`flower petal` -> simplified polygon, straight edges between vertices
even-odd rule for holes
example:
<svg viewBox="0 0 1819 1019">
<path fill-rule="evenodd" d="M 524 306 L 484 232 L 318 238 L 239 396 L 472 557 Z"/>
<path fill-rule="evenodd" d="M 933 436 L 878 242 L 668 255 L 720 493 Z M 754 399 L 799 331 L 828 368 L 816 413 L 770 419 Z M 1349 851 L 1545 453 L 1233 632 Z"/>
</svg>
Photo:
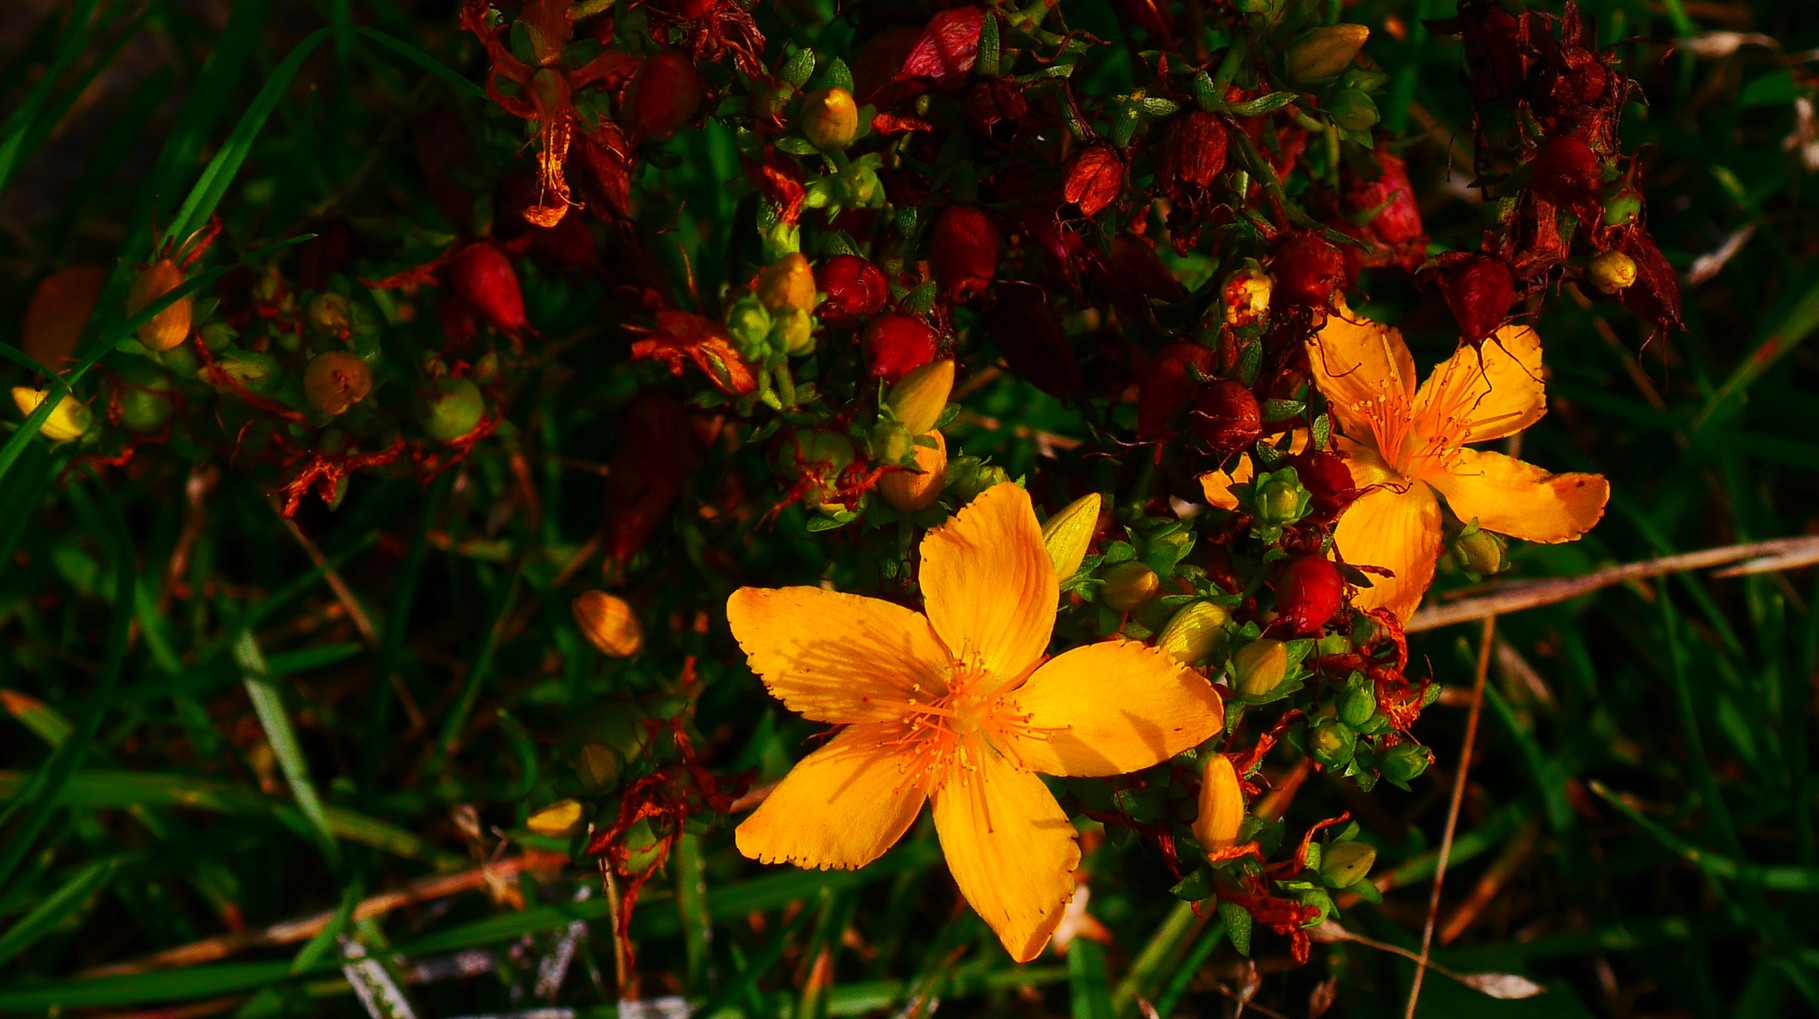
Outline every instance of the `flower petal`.
<svg viewBox="0 0 1819 1019">
<path fill-rule="evenodd" d="M 1536 423 L 1546 412 L 1540 339 L 1533 329 L 1523 326 L 1505 326 L 1477 350 L 1462 344 L 1452 357 L 1438 366 L 1421 386 L 1413 401 L 1417 432 L 1442 438 L 1449 445 L 1464 445 L 1509 436 Z"/>
<path fill-rule="evenodd" d="M 1345 563 L 1354 566 L 1378 566 L 1393 571 L 1393 576 L 1370 575 L 1372 587 L 1355 592 L 1351 604 L 1362 610 L 1386 607 L 1402 620 L 1410 618 L 1433 579 L 1442 540 L 1442 520 L 1438 502 L 1427 484 L 1404 482 L 1383 484 L 1366 492 L 1343 512 L 1335 529 L 1335 547 Z"/>
<path fill-rule="evenodd" d="M 1225 722 L 1223 701 L 1199 673 L 1181 666 L 1161 650 L 1130 640 L 1114 640 L 1075 648 L 1043 664 L 1012 697 L 1013 711 L 1028 717 L 1028 729 L 1006 733 L 1012 754 L 1024 767 L 1052 775 L 1086 777 L 1125 774 L 1158 764 L 1222 731 Z"/>
<path fill-rule="evenodd" d="M 1342 432 L 1359 442 L 1373 436 L 1379 449 L 1393 456 L 1399 448 L 1415 391 L 1415 363 L 1398 330 L 1356 315 L 1342 304 L 1307 342 L 1310 365 L 1317 388 L 1325 396 Z"/>
<path fill-rule="evenodd" d="M 1235 485 L 1248 483 L 1255 477 L 1255 467 L 1249 454 L 1242 454 L 1230 470 L 1219 469 L 1200 475 L 1199 479 L 1206 502 L 1209 506 L 1230 511 L 1239 508 L 1239 499 L 1230 489 Z"/>
<path fill-rule="evenodd" d="M 743 855 L 767 863 L 787 862 L 810 869 L 852 869 L 871 863 L 893 845 L 913 823 L 927 794 L 926 783 L 918 775 L 906 775 L 899 769 L 901 727 L 890 722 L 851 726 L 796 765 L 735 832 L 736 845 Z"/>
<path fill-rule="evenodd" d="M 1581 473 L 1553 474 L 1533 465 L 1496 452 L 1461 449 L 1447 474 L 1434 476 L 1430 481 L 1442 492 L 1454 514 L 1466 522 L 1476 518 L 1483 529 L 1532 542 L 1555 543 L 1577 539 L 1600 520 L 1609 497 L 1609 482 L 1601 475 Z"/>
<path fill-rule="evenodd" d="M 1075 829 L 1051 793 L 1036 775 L 1020 770 L 994 752 L 985 751 L 971 772 L 956 771 L 931 797 L 936 828 L 949 867 L 962 894 L 999 937 L 1007 951 L 1020 963 L 1035 959 L 1054 932 L 1075 889 L 1073 874 L 1080 858 Z"/>
<path fill-rule="evenodd" d="M 735 591 L 726 604 L 729 623 L 751 666 L 773 695 L 793 711 L 813 720 L 836 723 L 882 721 L 900 717 L 902 704 L 917 683 L 927 690 L 943 690 L 948 657 L 926 619 L 917 612 L 885 601 L 811 587 L 764 589 L 747 587 Z"/>
<path fill-rule="evenodd" d="M 978 656 L 980 665 L 993 674 L 1009 679 L 1020 675 L 1039 662 L 1050 640 L 1058 602 L 1058 584 L 1027 492 L 1008 481 L 988 489 L 944 525 L 929 532 L 921 544 L 921 585 L 930 622 L 957 661 Z"/>
</svg>

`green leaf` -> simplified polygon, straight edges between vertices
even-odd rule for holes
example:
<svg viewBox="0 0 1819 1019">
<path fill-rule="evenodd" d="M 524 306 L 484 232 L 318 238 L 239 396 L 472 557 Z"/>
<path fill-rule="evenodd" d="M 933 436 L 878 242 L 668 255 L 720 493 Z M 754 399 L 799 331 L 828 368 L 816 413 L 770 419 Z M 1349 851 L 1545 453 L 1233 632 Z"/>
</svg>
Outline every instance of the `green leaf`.
<svg viewBox="0 0 1819 1019">
<path fill-rule="evenodd" d="M 339 866 L 340 852 L 289 715 L 283 704 L 283 698 L 270 679 L 264 659 L 251 632 L 243 629 L 233 647 L 234 660 L 239 667 L 248 696 L 265 732 L 267 740 L 285 777 L 299 808 L 317 832 L 322 849 L 332 864 Z"/>
</svg>

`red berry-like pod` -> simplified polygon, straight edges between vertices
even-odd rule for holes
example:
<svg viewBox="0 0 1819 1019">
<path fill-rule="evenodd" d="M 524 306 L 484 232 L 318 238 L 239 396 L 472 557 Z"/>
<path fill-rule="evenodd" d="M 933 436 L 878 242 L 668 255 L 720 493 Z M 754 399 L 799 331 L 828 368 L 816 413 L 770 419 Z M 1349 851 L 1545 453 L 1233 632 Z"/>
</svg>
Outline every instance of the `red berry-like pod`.
<svg viewBox="0 0 1819 1019">
<path fill-rule="evenodd" d="M 883 310 L 889 298 L 888 285 L 883 273 L 869 261 L 856 255 L 841 254 L 829 257 L 816 272 L 818 287 L 826 296 L 817 312 L 820 320 L 829 325 L 845 328 L 857 325 L 859 321 L 877 314 Z"/>
<path fill-rule="evenodd" d="M 1594 195 L 1601 182 L 1601 164 L 1596 154 L 1585 142 L 1572 136 L 1558 135 L 1544 141 L 1529 163 L 1531 178 L 1530 187 L 1539 196 L 1556 205 L 1570 207 Z"/>
<path fill-rule="evenodd" d="M 865 331 L 862 342 L 871 375 L 893 382 L 906 373 L 934 359 L 938 348 L 938 338 L 933 329 L 919 319 L 904 314 L 890 314 L 876 319 Z"/>
<path fill-rule="evenodd" d="M 1275 279 L 1274 298 L 1289 305 L 1321 309 L 1329 307 L 1334 295 L 1347 282 L 1344 257 L 1335 245 L 1314 234 L 1300 234 L 1289 238 L 1277 247 L 1270 269 Z"/>
<path fill-rule="evenodd" d="M 985 292 L 995 274 L 1000 254 L 998 227 L 984 210 L 972 205 L 953 205 L 942 211 L 936 218 L 930 232 L 930 263 L 936 278 L 944 291 L 958 301 L 964 301 Z"/>
<path fill-rule="evenodd" d="M 1197 439 L 1211 452 L 1221 457 L 1250 448 L 1262 434 L 1261 407 L 1248 387 L 1235 380 L 1221 379 L 1207 384 L 1195 401 L 1191 427 Z"/>
<path fill-rule="evenodd" d="M 448 264 L 448 284 L 451 290 L 475 309 L 488 324 L 509 335 L 535 334 L 527 321 L 521 287 L 515 270 L 504 254 L 492 244 L 482 242 L 471 245 Z"/>
<path fill-rule="evenodd" d="M 635 143 L 662 140 L 693 119 L 700 110 L 705 90 L 703 81 L 693 62 L 682 52 L 666 49 L 647 59 L 631 81 L 626 100 L 626 127 Z"/>
<path fill-rule="evenodd" d="M 1190 406 L 1214 369 L 1216 354 L 1214 350 L 1196 343 L 1180 342 L 1171 345 L 1157 354 L 1143 374 L 1138 389 L 1137 421 L 1140 435 L 1149 439 L 1163 438 L 1175 430 L 1176 418 Z"/>
<path fill-rule="evenodd" d="M 1515 300 L 1513 276 L 1508 266 L 1494 258 L 1478 255 L 1459 260 L 1442 277 L 1441 286 L 1445 299 L 1459 326 L 1464 341 L 1476 345 L 1481 343 L 1505 321 Z"/>
<path fill-rule="evenodd" d="M 1274 583 L 1278 621 L 1287 627 L 1292 634 L 1299 636 L 1317 632 L 1337 613 L 1343 600 L 1345 587 L 1344 579 L 1336 565 L 1322 556 L 1310 555 L 1290 561 L 1283 569 Z"/>
</svg>

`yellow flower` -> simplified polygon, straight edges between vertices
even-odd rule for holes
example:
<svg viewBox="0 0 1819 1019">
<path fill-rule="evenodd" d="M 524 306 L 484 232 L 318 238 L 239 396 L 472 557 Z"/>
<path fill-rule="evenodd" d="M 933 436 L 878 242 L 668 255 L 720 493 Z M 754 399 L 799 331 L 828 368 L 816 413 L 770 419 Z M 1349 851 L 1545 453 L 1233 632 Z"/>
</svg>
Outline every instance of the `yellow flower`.
<svg viewBox="0 0 1819 1019">
<path fill-rule="evenodd" d="M 1414 611 L 1431 582 L 1442 543 L 1442 519 L 1438 494 L 1461 521 L 1477 520 L 1482 529 L 1533 542 L 1554 543 L 1577 539 L 1600 519 L 1609 495 L 1608 481 L 1598 474 L 1554 474 L 1503 454 L 1464 448 L 1469 444 L 1510 436 L 1535 423 L 1546 413 L 1539 337 L 1528 327 L 1504 326 L 1476 352 L 1464 345 L 1416 389 L 1413 358 L 1397 330 L 1357 317 L 1342 305 L 1307 343 L 1314 381 L 1328 401 L 1341 434 L 1336 440 L 1363 495 L 1342 513 L 1335 532 L 1336 546 L 1345 563 L 1388 568 L 1394 576 L 1372 576 L 1372 586 L 1354 596 L 1353 605 L 1366 609 L 1384 607 L 1406 620 Z"/>
<path fill-rule="evenodd" d="M 1226 510 L 1236 510 L 1239 506 L 1239 498 L 1230 490 L 1236 485 L 1249 483 L 1254 479 L 1256 472 L 1251 452 L 1240 453 L 1231 470 L 1219 469 L 1200 475 L 1199 479 L 1206 502 L 1213 507 Z M 1311 436 L 1306 428 L 1297 428 L 1290 432 L 1290 445 L 1286 453 L 1291 456 L 1298 455 L 1307 449 Z M 1268 442 L 1274 447 L 1280 440 L 1276 438 L 1269 438 Z"/>
<path fill-rule="evenodd" d="M 960 891 L 1020 963 L 1035 958 L 1051 937 L 1075 888 L 1076 830 L 1037 773 L 1080 777 L 1123 774 L 1155 765 L 1213 736 L 1223 728 L 1223 703 L 1208 683 L 1155 648 L 1122 639 L 1084 646 L 1045 660 L 1058 604 L 1058 582 L 1027 493 L 1012 483 L 995 485 L 922 541 L 920 574 L 927 615 L 884 601 L 810 587 L 737 590 L 728 601 L 728 620 L 754 671 L 786 706 L 810 719 L 845 726 L 835 737 L 796 766 L 736 832 L 737 847 L 749 858 L 816 868 L 854 869 L 877 859 L 907 831 L 928 799 L 941 845 Z"/>
</svg>

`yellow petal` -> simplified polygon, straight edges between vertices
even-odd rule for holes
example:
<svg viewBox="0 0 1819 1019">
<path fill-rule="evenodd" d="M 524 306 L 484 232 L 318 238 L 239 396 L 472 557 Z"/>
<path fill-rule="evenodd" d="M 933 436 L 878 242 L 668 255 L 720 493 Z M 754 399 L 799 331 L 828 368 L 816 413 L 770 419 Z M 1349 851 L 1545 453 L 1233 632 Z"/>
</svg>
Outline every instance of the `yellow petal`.
<svg viewBox="0 0 1819 1019">
<path fill-rule="evenodd" d="M 763 589 L 746 587 L 736 591 L 727 602 L 728 621 L 752 668 L 772 694 L 792 710 L 818 722 L 847 723 L 896 719 L 911 689 L 920 683 L 923 690 L 943 690 L 947 656 L 926 619 L 910 609 L 880 600 L 810 587 Z"/>
<path fill-rule="evenodd" d="M 1360 609 L 1388 608 L 1403 621 L 1412 615 L 1433 578 L 1442 540 L 1442 524 L 1439 503 L 1425 483 L 1391 482 L 1366 492 L 1343 512 L 1335 529 L 1336 549 L 1348 565 L 1381 567 L 1393 571 L 1394 576 L 1369 575 L 1372 587 L 1356 592 L 1351 603 Z"/>
<path fill-rule="evenodd" d="M 1441 363 L 1421 386 L 1414 399 L 1414 415 L 1418 432 L 1440 438 L 1450 445 L 1463 445 L 1509 436 L 1534 424 L 1546 413 L 1540 339 L 1532 328 L 1506 325 L 1476 351 L 1464 344 L 1445 362 Z"/>
<path fill-rule="evenodd" d="M 1074 827 L 1039 777 L 1019 769 L 987 750 L 974 771 L 960 771 L 932 793 L 934 821 L 948 865 L 962 894 L 999 937 L 1007 951 L 1018 963 L 1033 960 L 1052 936 L 1076 887 L 1072 874 L 1081 859 Z"/>
<path fill-rule="evenodd" d="M 736 830 L 735 843 L 743 855 L 767 863 L 789 862 L 807 869 L 852 869 L 871 863 L 892 846 L 913 823 L 928 792 L 924 780 L 900 771 L 902 727 L 889 722 L 850 726 L 798 764 Z"/>
<path fill-rule="evenodd" d="M 1058 603 L 1058 582 L 1027 492 L 1013 483 L 1001 483 L 985 491 L 946 524 L 931 531 L 921 544 L 921 585 L 930 622 L 956 660 L 974 659 L 992 674 L 1010 679 L 1021 674 L 1037 663 L 1048 647 Z"/>
<path fill-rule="evenodd" d="M 1113 640 L 1073 649 L 1043 664 L 1012 698 L 1013 712 L 1028 716 L 1028 728 L 1005 734 L 1013 755 L 1023 766 L 1048 774 L 1082 777 L 1125 774 L 1158 764 L 1222 731 L 1224 723 L 1223 701 L 1201 675 L 1180 665 L 1161 650 L 1130 640 Z"/>
<path fill-rule="evenodd" d="M 1217 470 L 1201 475 L 1199 479 L 1205 500 L 1211 506 L 1229 511 L 1238 509 L 1239 499 L 1230 489 L 1235 485 L 1248 483 L 1255 477 L 1255 467 L 1249 454 L 1242 454 L 1235 465 L 1229 470 Z"/>
<path fill-rule="evenodd" d="M 1449 472 L 1430 480 L 1442 492 L 1454 514 L 1466 522 L 1476 518 L 1483 529 L 1532 542 L 1555 543 L 1577 539 L 1600 520 L 1609 497 L 1609 484 L 1602 475 L 1580 473 L 1552 474 L 1536 466 L 1496 452 L 1461 449 Z"/>
<path fill-rule="evenodd" d="M 1308 342 L 1309 361 L 1316 386 L 1328 401 L 1342 432 L 1358 442 L 1374 438 L 1376 446 L 1393 456 L 1401 444 L 1415 390 L 1415 364 L 1406 344 L 1397 330 L 1355 315 L 1341 304 Z"/>
</svg>

